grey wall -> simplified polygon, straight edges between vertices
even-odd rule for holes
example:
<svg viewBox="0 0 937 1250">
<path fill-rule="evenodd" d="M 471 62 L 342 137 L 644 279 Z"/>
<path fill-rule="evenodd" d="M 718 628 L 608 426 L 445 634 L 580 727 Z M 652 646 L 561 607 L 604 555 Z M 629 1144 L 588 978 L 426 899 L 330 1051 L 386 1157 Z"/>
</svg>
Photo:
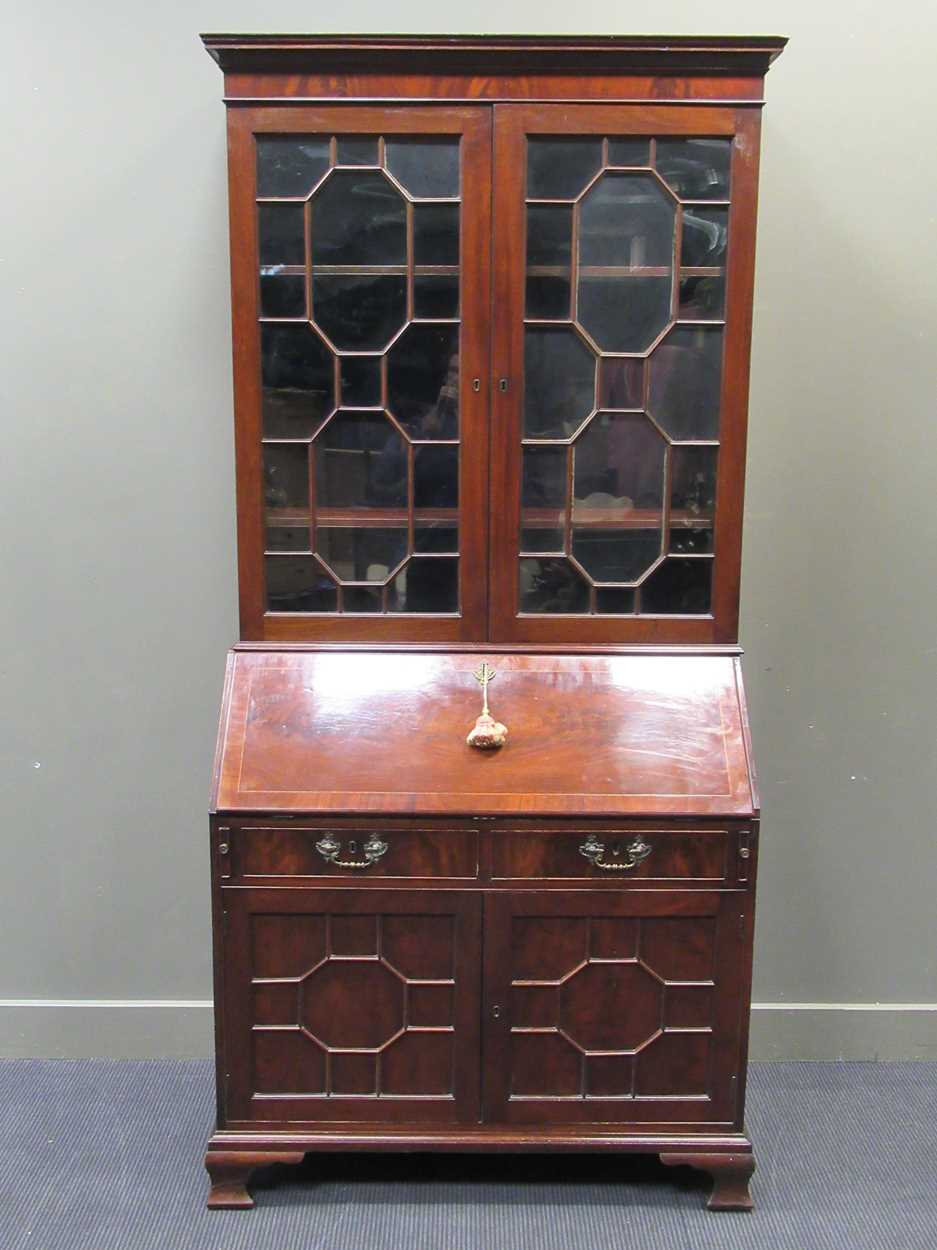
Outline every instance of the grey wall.
<svg viewBox="0 0 937 1250">
<path fill-rule="evenodd" d="M 302 3 L 7 4 L 3 83 L 5 106 L 0 284 L 3 347 L 0 472 L 0 786 L 4 859 L 0 882 L 0 1054 L 195 1054 L 208 1048 L 210 977 L 205 807 L 224 652 L 236 636 L 233 478 L 222 79 L 196 40 L 199 29 L 303 30 L 320 15 Z M 727 1 L 702 15 L 697 4 L 599 1 L 576 16 L 583 31 L 789 33 L 792 44 L 768 78 L 757 289 L 742 634 L 765 811 L 755 981 L 755 1053 L 763 1055 L 937 1055 L 934 672 L 937 661 L 935 374 L 933 68 L 937 7 L 927 4 Z M 484 1 L 459 17 L 472 30 L 569 31 L 566 0 Z M 440 7 L 417 0 L 393 8 L 369 0 L 342 8 L 340 29 L 439 29 Z"/>
</svg>

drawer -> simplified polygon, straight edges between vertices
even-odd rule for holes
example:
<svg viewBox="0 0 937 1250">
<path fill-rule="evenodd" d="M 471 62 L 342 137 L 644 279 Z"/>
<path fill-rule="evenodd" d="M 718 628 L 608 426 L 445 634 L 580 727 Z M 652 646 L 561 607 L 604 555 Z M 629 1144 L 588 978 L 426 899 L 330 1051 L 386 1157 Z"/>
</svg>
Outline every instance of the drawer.
<svg viewBox="0 0 937 1250">
<path fill-rule="evenodd" d="M 325 826 L 243 826 L 221 831 L 221 846 L 228 845 L 227 853 L 218 854 L 222 879 L 262 880 L 269 885 L 275 878 L 315 877 L 346 878 L 358 880 L 398 878 L 476 878 L 478 874 L 477 834 L 474 830 L 354 829 Z"/>
<path fill-rule="evenodd" d="M 537 879 L 606 881 L 621 886 L 631 881 L 652 882 L 717 882 L 726 880 L 730 834 L 727 830 L 681 830 L 653 829 L 605 831 L 580 829 L 564 831 L 491 832 L 491 874 L 493 879 L 514 880 Z"/>
</svg>

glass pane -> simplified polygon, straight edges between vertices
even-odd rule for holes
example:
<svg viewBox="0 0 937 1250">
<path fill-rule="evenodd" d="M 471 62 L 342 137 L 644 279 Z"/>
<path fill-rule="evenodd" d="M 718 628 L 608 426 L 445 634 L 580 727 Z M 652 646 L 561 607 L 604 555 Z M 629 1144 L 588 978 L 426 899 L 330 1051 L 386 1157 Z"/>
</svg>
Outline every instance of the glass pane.
<svg viewBox="0 0 937 1250">
<path fill-rule="evenodd" d="M 690 276 L 681 276 L 679 292 L 679 309 L 678 316 L 680 320 L 720 320 L 724 318 L 725 308 L 725 277 L 721 275 Z"/>
<path fill-rule="evenodd" d="M 268 610 L 276 612 L 334 612 L 337 607 L 337 591 L 334 584 L 317 562 L 311 557 L 269 556 L 265 558 L 265 569 Z"/>
<path fill-rule="evenodd" d="M 406 275 L 352 275 L 320 274 L 313 270 L 313 319 L 338 349 L 380 349 L 385 347 L 406 321 Z"/>
<path fill-rule="evenodd" d="M 596 363 L 595 358 L 583 341 L 571 328 L 530 328 L 525 333 L 524 437 L 559 438 L 571 436 L 594 408 Z"/>
<path fill-rule="evenodd" d="M 458 550 L 458 515 L 459 485 L 458 480 L 459 462 L 458 447 L 453 445 L 422 445 L 414 448 L 414 538 L 416 549 L 425 552 L 453 552 Z"/>
<path fill-rule="evenodd" d="M 602 358 L 600 362 L 599 381 L 599 403 L 602 408 L 643 408 L 644 360 L 630 358 Z"/>
<path fill-rule="evenodd" d="M 604 351 L 644 351 L 670 321 L 676 209 L 652 175 L 613 174 L 602 176 L 582 201 L 581 216 L 578 319 Z"/>
<path fill-rule="evenodd" d="M 649 162 L 649 139 L 630 138 L 628 139 L 609 139 L 608 146 L 608 163 L 612 166 L 647 166 Z"/>
<path fill-rule="evenodd" d="M 411 325 L 390 349 L 388 360 L 388 384 L 390 408 L 412 438 L 420 440 L 458 439 L 459 326 Z"/>
<path fill-rule="evenodd" d="M 305 206 L 300 203 L 258 205 L 258 222 L 259 256 L 261 266 L 305 265 L 304 222 Z"/>
<path fill-rule="evenodd" d="M 333 173 L 311 200 L 311 227 L 313 272 L 318 265 L 358 266 L 406 265 L 406 204 L 399 192 L 381 172 L 348 172 Z"/>
<path fill-rule="evenodd" d="M 596 609 L 599 614 L 621 615 L 634 613 L 635 590 L 613 587 L 611 588 L 598 588 L 597 593 Z"/>
<path fill-rule="evenodd" d="M 264 478 L 264 500 L 269 513 L 269 509 L 308 509 L 309 493 L 308 448 L 305 444 L 268 445 L 263 448 Z"/>
<path fill-rule="evenodd" d="M 668 435 L 675 440 L 718 439 L 723 337 L 722 327 L 676 326 L 653 352 L 649 365 L 649 410 Z"/>
<path fill-rule="evenodd" d="M 717 447 L 675 446 L 672 451 L 671 484 L 670 552 L 698 553 L 713 551 L 713 522 L 715 510 Z"/>
<path fill-rule="evenodd" d="M 563 554 L 565 547 L 563 529 L 548 527 L 523 528 L 521 532 L 520 550 L 525 553 L 542 552 L 557 554 Z"/>
<path fill-rule="evenodd" d="M 414 259 L 415 265 L 459 265 L 459 204 L 415 204 L 413 208 Z"/>
<path fill-rule="evenodd" d="M 263 433 L 266 438 L 293 438 L 310 437 L 334 406 L 334 375 L 331 353 L 307 324 L 277 325 L 268 324 L 261 326 Z"/>
<path fill-rule="evenodd" d="M 262 316 L 280 318 L 306 318 L 306 301 L 305 278 L 301 275 L 286 275 L 266 272 L 262 272 L 260 282 L 260 307 Z"/>
<path fill-rule="evenodd" d="M 258 136 L 256 140 L 257 154 L 257 195 L 267 197 L 307 196 L 329 167 L 329 140 L 323 137 Z"/>
<path fill-rule="evenodd" d="M 340 411 L 325 427 L 315 440 L 317 508 L 407 508 L 407 448 L 401 435 L 383 415 L 366 413 L 346 413 Z"/>
<path fill-rule="evenodd" d="M 657 140 L 657 168 L 662 177 L 680 198 L 687 200 L 717 200 L 729 198 L 729 179 L 731 152 L 731 141 L 727 139 L 668 139 Z"/>
<path fill-rule="evenodd" d="M 458 560 L 445 558 L 423 558 L 415 557 L 410 559 L 404 568 L 394 579 L 388 605 L 389 611 L 413 613 L 456 613 L 458 609 Z"/>
<path fill-rule="evenodd" d="M 266 551 L 309 551 L 309 527 L 294 525 L 288 520 L 282 520 L 275 515 L 268 515 L 265 542 Z"/>
<path fill-rule="evenodd" d="M 683 210 L 681 266 L 725 266 L 728 231 L 728 209 L 691 206 Z"/>
<path fill-rule="evenodd" d="M 575 199 L 602 165 L 602 140 L 597 138 L 532 138 L 528 138 L 527 199 Z"/>
<path fill-rule="evenodd" d="M 554 558 L 523 558 L 519 560 L 520 572 L 520 603 L 522 612 L 558 614 L 587 613 L 589 609 L 589 588 L 576 569 L 564 559 Z"/>
<path fill-rule="evenodd" d="M 570 305 L 570 282 L 572 219 L 572 207 L 563 205 L 529 205 L 527 211 L 527 299 L 526 314 L 528 318 L 547 319 L 569 319 L 571 314 Z"/>
<path fill-rule="evenodd" d="M 634 352 L 646 350 L 670 320 L 672 279 L 668 278 L 640 277 L 629 279 L 581 276 L 579 284 L 579 321 L 592 336 L 601 350 L 615 352 Z"/>
<path fill-rule="evenodd" d="M 355 586 L 349 586 L 344 589 L 343 595 L 345 612 L 358 613 L 375 613 L 381 611 L 381 592 L 379 588 L 375 588 Z"/>
<path fill-rule="evenodd" d="M 650 576 L 641 588 L 641 612 L 647 614 L 701 614 L 710 612 L 712 572 L 712 560 L 705 558 L 682 558 L 668 557 Z"/>
<path fill-rule="evenodd" d="M 421 138 L 387 139 L 386 144 L 386 163 L 389 170 L 412 197 L 457 197 L 459 193 L 459 140 L 455 138 Z"/>
<path fill-rule="evenodd" d="M 414 314 L 417 318 L 434 319 L 453 319 L 459 316 L 459 282 L 458 275 L 419 275 L 414 278 Z"/>
<path fill-rule="evenodd" d="M 378 139 L 374 137 L 356 137 L 338 137 L 336 143 L 336 161 L 339 166 L 378 165 Z"/>
<path fill-rule="evenodd" d="M 381 357 L 341 357 L 341 404 L 345 407 L 380 407 L 381 389 Z"/>
<path fill-rule="evenodd" d="M 333 527 L 319 524 L 316 531 L 316 550 L 331 570 L 343 581 L 383 582 L 407 553 L 407 531 L 405 527 L 397 528 L 337 526 Z"/>
<path fill-rule="evenodd" d="M 574 446 L 574 492 L 572 516 L 572 552 L 589 574 L 599 582 L 630 582 L 638 579 L 662 552 L 662 512 L 667 444 L 644 415 L 608 415 L 600 412 Z"/>
</svg>

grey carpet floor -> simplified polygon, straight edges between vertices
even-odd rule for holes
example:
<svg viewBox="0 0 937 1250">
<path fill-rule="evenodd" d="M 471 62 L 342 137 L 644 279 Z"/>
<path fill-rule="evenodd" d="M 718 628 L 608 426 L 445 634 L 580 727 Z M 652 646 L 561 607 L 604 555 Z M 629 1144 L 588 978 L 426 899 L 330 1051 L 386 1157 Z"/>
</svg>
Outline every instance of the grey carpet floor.
<svg viewBox="0 0 937 1250">
<path fill-rule="evenodd" d="M 711 1214 L 702 1209 L 706 1182 L 694 1171 L 663 1169 L 656 1160 L 589 1156 L 316 1156 L 297 1169 L 281 1172 L 279 1185 L 255 1185 L 256 1209 L 248 1212 L 207 1212 L 202 1156 L 213 1115 L 210 1065 L 201 1061 L 138 1062 L 9 1060 L 0 1063 L 0 1250 L 391 1250 L 738 1250 L 934 1250 L 937 1237 L 937 1063 L 754 1064 L 749 1085 L 749 1124 L 760 1165 L 753 1184 L 756 1212 Z"/>
</svg>

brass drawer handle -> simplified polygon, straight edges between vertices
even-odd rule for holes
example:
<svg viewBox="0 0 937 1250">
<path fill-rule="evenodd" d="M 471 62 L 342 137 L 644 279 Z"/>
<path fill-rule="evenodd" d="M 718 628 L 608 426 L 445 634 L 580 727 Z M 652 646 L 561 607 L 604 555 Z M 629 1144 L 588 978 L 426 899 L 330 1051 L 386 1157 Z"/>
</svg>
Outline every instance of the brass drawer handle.
<svg viewBox="0 0 937 1250">
<path fill-rule="evenodd" d="M 344 860 L 339 858 L 342 850 L 342 843 L 331 834 L 326 834 L 322 839 L 316 842 L 316 848 L 326 861 L 342 868 L 363 869 L 369 868 L 382 858 L 389 848 L 387 843 L 374 834 L 370 835 L 362 848 L 365 857 L 363 860 L 353 859 Z M 350 839 L 348 845 L 348 852 L 353 855 L 357 854 L 358 846 L 356 839 Z"/>
<path fill-rule="evenodd" d="M 605 852 L 605 844 L 596 838 L 595 834 L 590 834 L 579 848 L 579 852 L 592 863 L 594 867 L 611 871 L 626 871 L 635 868 L 651 854 L 653 848 L 638 835 L 628 845 L 625 852 L 626 858 L 617 862 L 601 862 Z"/>
</svg>

